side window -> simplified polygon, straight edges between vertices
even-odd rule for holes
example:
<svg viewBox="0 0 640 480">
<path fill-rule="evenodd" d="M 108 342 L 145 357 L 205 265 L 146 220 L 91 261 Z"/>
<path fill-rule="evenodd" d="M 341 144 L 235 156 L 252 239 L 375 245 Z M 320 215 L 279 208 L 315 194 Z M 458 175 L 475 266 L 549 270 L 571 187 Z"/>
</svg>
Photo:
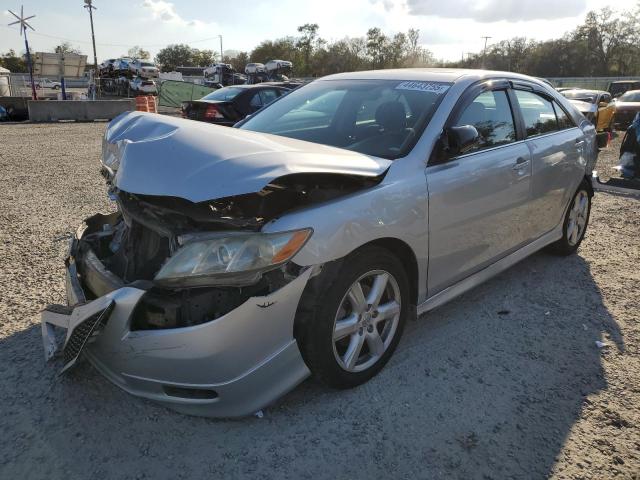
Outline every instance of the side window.
<svg viewBox="0 0 640 480">
<path fill-rule="evenodd" d="M 261 108 L 263 104 L 260 96 L 260 92 L 258 91 L 259 92 L 255 92 L 250 101 L 250 106 L 257 109 Z"/>
<path fill-rule="evenodd" d="M 515 90 L 515 94 L 517 98 L 524 121 L 527 136 L 530 137 L 552 132 L 558 130 L 558 124 L 555 112 L 551 102 L 541 96 L 529 91 Z"/>
<path fill-rule="evenodd" d="M 278 98 L 278 93 L 276 90 L 272 89 L 266 89 L 260 91 L 261 100 L 263 105 L 266 105 L 270 103 L 277 98 Z"/>
<path fill-rule="evenodd" d="M 553 105 L 557 119 L 558 127 L 560 130 L 572 128 L 575 126 L 573 122 L 562 108 L 554 100 Z"/>
<path fill-rule="evenodd" d="M 514 142 L 516 138 L 515 126 L 512 113 L 507 96 L 506 91 L 488 91 L 480 94 L 464 110 L 455 124 L 456 126 L 471 125 L 477 129 L 481 138 L 481 144 L 474 151 L 480 150 Z"/>
</svg>

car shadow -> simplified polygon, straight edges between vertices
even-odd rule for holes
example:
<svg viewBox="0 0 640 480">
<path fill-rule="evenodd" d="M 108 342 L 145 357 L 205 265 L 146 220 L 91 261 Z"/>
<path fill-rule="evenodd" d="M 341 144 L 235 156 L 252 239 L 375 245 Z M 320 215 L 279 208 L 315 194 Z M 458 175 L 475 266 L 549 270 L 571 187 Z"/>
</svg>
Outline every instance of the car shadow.
<svg viewBox="0 0 640 480">
<path fill-rule="evenodd" d="M 0 396 L 2 433 L 0 467 L 8 478 L 80 477 L 117 478 L 317 478 L 545 478 L 551 473 L 567 436 L 589 401 L 589 396 L 607 387 L 600 358 L 614 349 L 625 351 L 624 337 L 604 304 L 587 262 L 578 255 L 562 258 L 538 253 L 488 282 L 406 326 L 401 343 L 385 369 L 368 383 L 349 391 L 328 390 L 310 379 L 264 412 L 264 417 L 220 420 L 187 417 L 122 392 L 85 363 L 70 375 L 58 377 L 55 369 L 43 362 L 39 325 L 35 325 L 0 341 Z M 609 344 L 598 349 L 596 341 Z"/>
</svg>

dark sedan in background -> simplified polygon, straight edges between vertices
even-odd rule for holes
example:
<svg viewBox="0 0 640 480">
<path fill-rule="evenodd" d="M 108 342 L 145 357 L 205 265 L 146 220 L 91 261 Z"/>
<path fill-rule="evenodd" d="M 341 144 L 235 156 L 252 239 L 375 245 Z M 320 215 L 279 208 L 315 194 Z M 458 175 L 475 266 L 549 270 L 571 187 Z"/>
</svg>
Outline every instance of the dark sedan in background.
<svg viewBox="0 0 640 480">
<path fill-rule="evenodd" d="M 225 126 L 231 126 L 273 101 L 289 92 L 292 89 L 276 85 L 262 84 L 255 85 L 240 85 L 224 87 L 213 92 L 200 99 L 182 103 L 182 116 L 189 119 L 213 123 Z"/>
<path fill-rule="evenodd" d="M 617 98 L 615 105 L 616 107 L 614 119 L 615 127 L 620 130 L 626 130 L 640 111 L 640 90 L 626 91 L 624 94 Z"/>
</svg>

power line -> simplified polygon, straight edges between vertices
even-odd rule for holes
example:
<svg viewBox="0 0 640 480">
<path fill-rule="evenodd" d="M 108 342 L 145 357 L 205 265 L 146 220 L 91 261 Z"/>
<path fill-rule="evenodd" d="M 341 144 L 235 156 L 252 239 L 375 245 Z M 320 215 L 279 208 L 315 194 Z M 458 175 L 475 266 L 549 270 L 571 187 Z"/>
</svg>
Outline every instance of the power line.
<svg viewBox="0 0 640 480">
<path fill-rule="evenodd" d="M 168 43 L 150 44 L 141 44 L 134 42 L 127 44 L 103 43 L 96 42 L 96 45 L 100 46 L 115 47 L 123 47 L 127 48 L 134 45 L 142 47 L 163 47 L 169 44 Z M 72 39 L 46 34 L 39 32 L 32 32 L 32 35 L 35 35 L 39 36 L 72 43 L 87 44 L 91 44 L 91 41 L 84 40 Z M 188 44 L 195 43 L 201 43 L 207 41 L 216 40 L 220 37 L 217 34 L 216 36 L 205 38 L 204 39 L 187 41 L 183 42 Z M 10 29 L 8 26 L 0 25 Z"/>
</svg>

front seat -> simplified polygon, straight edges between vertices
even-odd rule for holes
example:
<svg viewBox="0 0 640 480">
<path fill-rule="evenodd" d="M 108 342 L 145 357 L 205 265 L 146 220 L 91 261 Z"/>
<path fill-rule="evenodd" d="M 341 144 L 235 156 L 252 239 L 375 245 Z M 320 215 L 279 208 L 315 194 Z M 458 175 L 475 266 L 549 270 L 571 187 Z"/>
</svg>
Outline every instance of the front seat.
<svg viewBox="0 0 640 480">
<path fill-rule="evenodd" d="M 381 128 L 383 133 L 388 134 L 402 134 L 404 137 L 404 131 L 406 127 L 406 114 L 404 105 L 398 101 L 390 101 L 380 104 L 376 110 L 375 117 L 376 122 Z"/>
<path fill-rule="evenodd" d="M 403 104 L 397 101 L 389 101 L 378 106 L 375 113 L 375 121 L 377 126 L 371 128 L 368 132 L 370 136 L 347 147 L 348 149 L 375 156 L 394 154 L 393 149 L 399 149 L 407 137 L 408 133 L 406 128 L 406 117 L 405 108 Z"/>
</svg>

